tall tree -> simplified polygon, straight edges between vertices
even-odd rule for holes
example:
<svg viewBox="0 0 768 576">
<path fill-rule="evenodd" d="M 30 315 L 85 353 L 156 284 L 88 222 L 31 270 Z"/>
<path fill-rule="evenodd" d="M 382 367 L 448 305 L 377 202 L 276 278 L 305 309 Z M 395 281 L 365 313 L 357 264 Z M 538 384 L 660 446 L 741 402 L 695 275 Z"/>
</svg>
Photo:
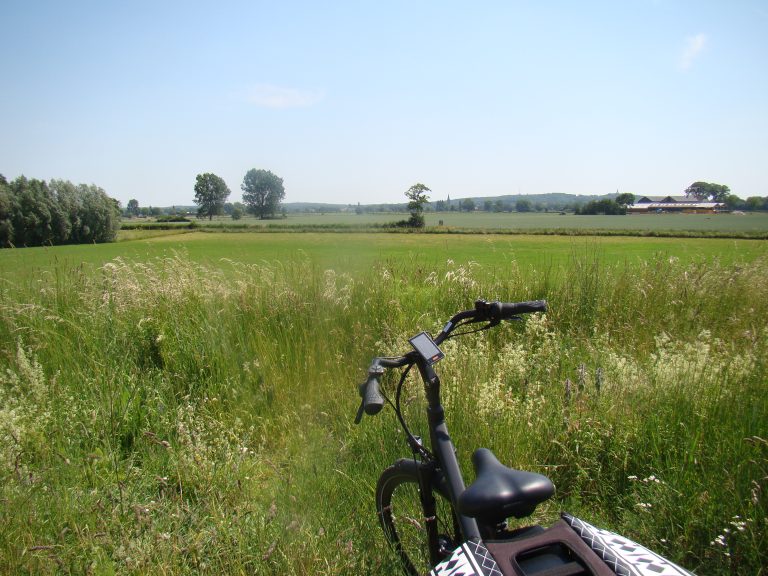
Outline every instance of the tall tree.
<svg viewBox="0 0 768 576">
<path fill-rule="evenodd" d="M 629 205 L 634 204 L 635 200 L 634 194 L 630 193 L 621 193 L 616 196 L 615 201 L 618 205 L 627 207 Z"/>
<path fill-rule="evenodd" d="M 416 183 L 405 192 L 405 195 L 408 199 L 408 209 L 411 215 L 408 221 L 408 226 L 415 228 L 423 228 L 425 224 L 424 215 L 423 217 L 424 204 L 428 203 L 429 199 L 426 193 L 431 191 L 428 187 L 421 183 Z"/>
<path fill-rule="evenodd" d="M 12 220 L 14 231 L 13 243 L 18 246 L 37 246 L 49 244 L 60 243 L 66 239 L 66 234 L 61 228 L 63 221 L 61 212 L 55 202 L 54 197 L 45 181 L 20 176 L 10 183 L 10 188 L 14 206 Z"/>
<path fill-rule="evenodd" d="M 109 197 L 102 188 L 92 184 L 91 185 L 79 184 L 78 189 L 81 196 L 83 208 L 81 219 L 80 242 L 110 242 L 115 240 L 120 224 L 120 205 L 115 199 Z"/>
<path fill-rule="evenodd" d="M 729 186 L 724 185 L 698 181 L 690 185 L 685 191 L 686 196 L 693 197 L 700 201 L 709 200 L 713 202 L 725 202 L 730 192 Z"/>
<path fill-rule="evenodd" d="M 243 200 L 249 210 L 261 219 L 275 214 L 285 194 L 283 180 L 270 171 L 259 169 L 250 169 L 245 176 L 241 188 L 243 192 Z"/>
<path fill-rule="evenodd" d="M 132 217 L 137 217 L 139 214 L 139 202 L 135 199 L 130 199 L 127 204 L 126 212 Z"/>
<path fill-rule="evenodd" d="M 225 202 L 230 194 L 230 191 L 223 179 L 216 175 L 211 173 L 197 174 L 194 190 L 195 190 L 195 202 L 198 206 L 198 217 L 208 217 L 211 221 L 213 216 L 221 213 Z"/>
</svg>

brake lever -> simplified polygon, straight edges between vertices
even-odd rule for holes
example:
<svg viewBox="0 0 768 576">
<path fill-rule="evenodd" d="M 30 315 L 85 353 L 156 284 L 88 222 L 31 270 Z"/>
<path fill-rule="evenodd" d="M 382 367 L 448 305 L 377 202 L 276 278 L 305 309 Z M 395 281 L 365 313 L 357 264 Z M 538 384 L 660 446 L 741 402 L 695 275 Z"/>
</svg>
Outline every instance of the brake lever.
<svg viewBox="0 0 768 576">
<path fill-rule="evenodd" d="M 361 398 L 360 403 L 354 422 L 356 425 L 361 423 L 362 418 L 364 413 L 365 403 L 365 388 L 367 384 L 367 381 L 358 386 L 359 394 Z"/>
<path fill-rule="evenodd" d="M 364 401 L 361 399 L 360 405 L 357 412 L 354 422 L 354 424 L 358 425 L 361 421 L 364 413 Z"/>
</svg>

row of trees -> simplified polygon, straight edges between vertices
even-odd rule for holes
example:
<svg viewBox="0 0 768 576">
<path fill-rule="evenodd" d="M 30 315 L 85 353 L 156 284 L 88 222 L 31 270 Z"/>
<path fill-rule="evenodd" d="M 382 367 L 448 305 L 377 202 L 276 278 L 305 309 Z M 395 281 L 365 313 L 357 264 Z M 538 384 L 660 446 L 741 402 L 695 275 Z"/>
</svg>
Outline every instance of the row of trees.
<svg viewBox="0 0 768 576">
<path fill-rule="evenodd" d="M 251 169 L 246 173 L 241 187 L 245 209 L 262 219 L 274 216 L 277 211 L 285 195 L 283 180 L 270 171 L 259 169 Z M 195 194 L 195 202 L 198 206 L 198 217 L 212 219 L 214 215 L 221 214 L 231 192 L 222 178 L 212 173 L 197 174 L 194 190 Z M 232 213 L 233 218 L 237 219 L 242 216 L 241 209 L 237 206 Z"/>
<path fill-rule="evenodd" d="M 52 180 L 48 182 L 21 176 L 10 182 L 0 174 L 0 247 L 106 242 L 114 241 L 120 225 L 121 208 L 118 201 L 109 197 L 103 189 L 94 185 L 76 184 L 63 180 Z"/>
<path fill-rule="evenodd" d="M 479 210 L 498 213 L 507 212 L 535 212 L 557 211 L 568 209 L 573 209 L 575 205 L 560 202 L 554 203 L 548 203 L 522 198 L 513 202 L 500 199 L 495 200 L 485 199 L 480 203 L 471 198 L 465 198 L 458 201 L 453 201 L 439 200 L 435 202 L 434 212 L 460 211 L 469 212 Z"/>
<path fill-rule="evenodd" d="M 564 203 L 560 202 L 548 203 L 522 198 L 517 199 L 513 202 L 500 199 L 495 200 L 485 199 L 480 203 L 471 198 L 465 198 L 459 201 L 450 202 L 442 200 L 435 202 L 435 212 L 457 211 L 470 212 L 481 210 L 487 212 L 501 213 L 506 212 L 545 212 L 552 211 L 573 210 L 580 204 L 576 203 Z"/>
<path fill-rule="evenodd" d="M 423 213 L 426 205 L 429 200 L 426 193 L 432 191 L 422 183 L 417 183 L 410 187 L 405 194 L 409 201 L 407 207 L 411 215 L 409 219 L 398 223 L 397 225 L 414 228 L 422 228 L 425 224 Z M 575 214 L 626 214 L 627 205 L 634 203 L 634 194 L 620 194 L 614 199 L 608 199 L 589 202 L 584 207 L 576 206 Z M 516 201 L 515 206 L 516 212 L 531 212 L 535 207 L 530 200 L 521 198 Z M 476 203 L 470 198 L 464 198 L 459 204 L 461 210 L 471 212 L 476 210 Z M 494 206 L 499 207 L 496 211 L 501 212 L 501 202 L 495 205 L 487 199 L 484 204 L 485 211 L 492 211 Z"/>
<path fill-rule="evenodd" d="M 761 210 L 768 210 L 768 197 L 751 196 L 746 198 L 745 200 L 731 193 L 730 188 L 726 185 L 697 181 L 690 185 L 685 191 L 686 196 L 693 197 L 700 201 L 706 201 L 724 203 L 730 210 L 746 210 L 750 211 Z"/>
<path fill-rule="evenodd" d="M 712 183 L 697 181 L 690 185 L 685 191 L 686 196 L 694 198 L 699 201 L 704 202 L 725 202 L 730 194 L 729 186 Z"/>
<path fill-rule="evenodd" d="M 627 213 L 626 205 L 619 204 L 615 199 L 605 199 L 592 201 L 576 208 L 574 212 L 577 215 L 623 215 Z"/>
<path fill-rule="evenodd" d="M 166 209 L 150 206 L 139 206 L 139 202 L 135 199 L 129 200 L 123 213 L 126 217 L 131 218 L 142 216 L 144 217 L 153 216 L 160 216 L 164 214 L 175 214 L 175 207 L 170 209 Z"/>
<path fill-rule="evenodd" d="M 729 195 L 725 201 L 727 207 L 732 210 L 754 211 L 763 210 L 768 211 L 768 196 L 765 197 L 753 196 L 748 197 L 744 200 L 734 195 Z"/>
<path fill-rule="evenodd" d="M 583 205 L 575 206 L 574 213 L 577 215 L 625 215 L 627 212 L 627 207 L 635 202 L 635 196 L 630 193 L 622 193 L 613 198 L 590 201 Z"/>
</svg>

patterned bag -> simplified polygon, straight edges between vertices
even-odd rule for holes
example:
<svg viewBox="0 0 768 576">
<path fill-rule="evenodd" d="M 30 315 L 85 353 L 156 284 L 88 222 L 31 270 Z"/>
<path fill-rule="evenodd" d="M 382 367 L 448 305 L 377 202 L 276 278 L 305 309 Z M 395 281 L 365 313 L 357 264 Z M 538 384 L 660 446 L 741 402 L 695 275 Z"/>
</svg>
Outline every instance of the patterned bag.
<svg viewBox="0 0 768 576">
<path fill-rule="evenodd" d="M 451 556 L 433 569 L 428 576 L 503 576 L 501 563 L 509 574 L 526 574 L 517 563 L 518 556 L 543 545 L 558 543 L 565 545 L 573 554 L 574 562 L 586 570 L 599 574 L 615 574 L 621 576 L 695 576 L 690 572 L 672 563 L 644 547 L 624 537 L 609 531 L 597 528 L 567 513 L 562 513 L 562 521 L 532 537 L 508 542 L 489 542 L 487 546 L 480 542 L 468 541 L 455 549 Z"/>
</svg>

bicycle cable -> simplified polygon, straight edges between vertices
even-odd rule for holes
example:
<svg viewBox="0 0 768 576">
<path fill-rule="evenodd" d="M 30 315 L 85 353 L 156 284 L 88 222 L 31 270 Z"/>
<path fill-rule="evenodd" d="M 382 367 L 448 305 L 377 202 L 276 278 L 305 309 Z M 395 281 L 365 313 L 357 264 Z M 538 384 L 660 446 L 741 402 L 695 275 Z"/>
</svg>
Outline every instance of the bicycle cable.
<svg viewBox="0 0 768 576">
<path fill-rule="evenodd" d="M 418 451 L 422 457 L 427 461 L 434 461 L 434 456 L 411 432 L 402 414 L 400 406 L 400 401 L 403 385 L 410 371 L 414 364 L 410 363 L 403 371 L 397 386 L 394 407 L 396 415 L 408 439 L 408 443 L 414 451 Z"/>
<path fill-rule="evenodd" d="M 463 332 L 455 333 L 451 333 L 447 335 L 443 338 L 443 341 L 456 337 L 480 332 L 488 330 L 493 327 L 497 326 L 501 321 L 495 319 L 490 321 L 486 325 L 476 329 Z M 458 328 L 458 327 L 473 323 L 476 321 L 472 320 L 457 325 L 454 329 Z"/>
</svg>

